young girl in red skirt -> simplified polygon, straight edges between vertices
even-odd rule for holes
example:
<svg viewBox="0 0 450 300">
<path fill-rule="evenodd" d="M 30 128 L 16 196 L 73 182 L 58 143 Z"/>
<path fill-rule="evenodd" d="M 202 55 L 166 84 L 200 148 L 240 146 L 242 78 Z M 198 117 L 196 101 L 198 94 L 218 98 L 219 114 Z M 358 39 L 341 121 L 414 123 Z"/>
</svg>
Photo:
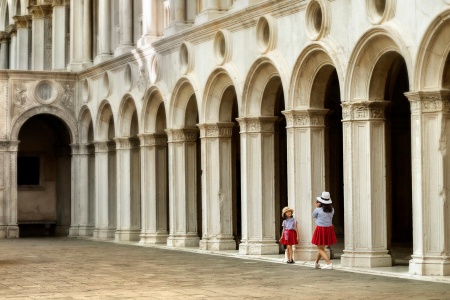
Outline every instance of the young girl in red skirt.
<svg viewBox="0 0 450 300">
<path fill-rule="evenodd" d="M 321 196 L 316 198 L 315 205 L 316 209 L 313 211 L 312 215 L 316 220 L 316 227 L 312 239 L 312 244 L 316 245 L 318 249 L 318 252 L 316 256 L 315 267 L 320 269 L 319 261 L 321 257 L 326 261 L 326 265 L 321 268 L 324 269 L 333 269 L 333 266 L 325 250 L 325 246 L 335 245 L 337 241 L 332 220 L 334 214 L 334 210 L 331 205 L 332 201 L 329 192 L 322 192 Z"/>
<path fill-rule="evenodd" d="M 279 240 L 281 244 L 286 245 L 287 256 L 288 258 L 287 263 L 294 263 L 293 256 L 293 252 L 292 245 L 298 244 L 299 237 L 298 230 L 298 225 L 296 221 L 293 216 L 294 210 L 288 207 L 284 207 L 282 211 L 282 217 L 286 219 L 282 222 L 283 229 L 280 240 Z"/>
</svg>

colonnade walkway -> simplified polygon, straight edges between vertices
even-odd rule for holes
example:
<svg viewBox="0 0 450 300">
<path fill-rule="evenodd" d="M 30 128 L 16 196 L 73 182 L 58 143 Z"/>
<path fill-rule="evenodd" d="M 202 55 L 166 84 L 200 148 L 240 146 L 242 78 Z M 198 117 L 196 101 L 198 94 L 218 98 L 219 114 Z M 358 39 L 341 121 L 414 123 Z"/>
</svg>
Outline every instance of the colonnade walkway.
<svg viewBox="0 0 450 300">
<path fill-rule="evenodd" d="M 21 238 L 21 239 L 0 239 L 0 299 L 185 299 L 198 298 L 231 299 L 235 298 L 244 299 L 256 298 L 261 299 L 370 299 L 448 299 L 450 292 L 450 282 L 443 277 L 439 277 L 443 282 L 434 282 L 343 271 L 335 260 L 337 270 L 319 270 L 312 268 L 310 263 L 298 262 L 294 265 L 284 264 L 282 256 L 243 257 L 234 252 L 221 252 L 216 255 L 208 255 L 194 249 L 169 249 L 163 246 L 139 246 L 124 243 L 104 242 L 73 238 Z M 239 259 L 226 256 L 236 256 L 244 259 Z"/>
</svg>

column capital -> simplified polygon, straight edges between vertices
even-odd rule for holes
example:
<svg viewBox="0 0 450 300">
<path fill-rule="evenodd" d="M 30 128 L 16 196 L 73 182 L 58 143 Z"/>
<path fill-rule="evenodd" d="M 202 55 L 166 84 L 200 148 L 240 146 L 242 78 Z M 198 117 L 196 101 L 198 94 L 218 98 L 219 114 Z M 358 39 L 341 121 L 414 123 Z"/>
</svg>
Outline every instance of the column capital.
<svg viewBox="0 0 450 300">
<path fill-rule="evenodd" d="M 24 16 L 14 16 L 13 18 L 17 29 L 22 28 L 27 28 L 28 26 L 28 21 L 26 17 Z"/>
<path fill-rule="evenodd" d="M 233 133 L 233 128 L 235 124 L 232 122 L 220 122 L 216 123 L 207 123 L 199 124 L 198 126 L 200 129 L 200 137 L 203 138 L 231 138 Z"/>
<path fill-rule="evenodd" d="M 168 136 L 168 143 L 183 142 L 194 142 L 197 140 L 198 132 L 199 130 L 195 128 L 190 128 L 188 129 L 166 129 L 166 132 Z"/>
<path fill-rule="evenodd" d="M 385 116 L 385 108 L 389 105 L 390 101 L 359 101 L 357 102 L 344 102 L 341 104 L 342 108 L 343 121 L 368 120 L 384 120 Z"/>
<path fill-rule="evenodd" d="M 11 24 L 6 27 L 6 31 L 11 35 L 15 35 L 17 33 L 17 29 L 15 24 Z"/>
<path fill-rule="evenodd" d="M 161 133 L 147 133 L 143 134 L 139 134 L 138 136 L 140 140 L 140 143 L 141 147 L 163 146 L 167 146 L 167 134 Z"/>
<path fill-rule="evenodd" d="M 411 114 L 417 114 L 431 112 L 450 112 L 450 90 L 438 90 L 436 91 L 421 91 L 415 92 L 405 93 L 405 96 L 409 99 L 411 107 Z"/>
<path fill-rule="evenodd" d="M 92 154 L 95 152 L 95 148 L 93 144 L 91 143 L 85 143 L 83 144 L 70 144 L 70 146 L 72 150 L 72 155 L 87 155 Z"/>
<path fill-rule="evenodd" d="M 310 108 L 302 110 L 291 110 L 282 112 L 286 118 L 287 128 L 292 128 L 313 127 L 325 127 L 325 116 L 329 113 L 329 109 L 308 109 Z"/>
<path fill-rule="evenodd" d="M 245 117 L 236 119 L 239 123 L 240 124 L 241 132 L 253 132 L 257 133 L 266 132 L 274 132 L 275 128 L 275 124 L 278 119 L 278 117 L 272 116 L 263 116 L 261 117 Z"/>
<path fill-rule="evenodd" d="M 9 42 L 10 36 L 8 32 L 4 31 L 0 31 L 0 44 Z"/>
<path fill-rule="evenodd" d="M 28 8 L 32 19 L 37 19 L 48 18 L 52 16 L 53 10 L 52 6 L 51 4 L 47 4 L 45 5 L 37 5 L 29 6 Z"/>
<path fill-rule="evenodd" d="M 94 141 L 93 144 L 95 148 L 95 152 L 97 153 L 101 153 L 113 151 L 116 149 L 116 142 L 114 141 Z"/>
<path fill-rule="evenodd" d="M 137 148 L 140 146 L 139 139 L 140 138 L 132 137 L 115 137 L 114 140 L 116 144 L 116 149 L 119 150 L 127 150 L 135 148 Z"/>
<path fill-rule="evenodd" d="M 17 152 L 18 150 L 18 146 L 20 142 L 20 141 L 1 140 L 0 140 L 0 152 L 5 152 L 9 151 L 10 152 Z"/>
</svg>

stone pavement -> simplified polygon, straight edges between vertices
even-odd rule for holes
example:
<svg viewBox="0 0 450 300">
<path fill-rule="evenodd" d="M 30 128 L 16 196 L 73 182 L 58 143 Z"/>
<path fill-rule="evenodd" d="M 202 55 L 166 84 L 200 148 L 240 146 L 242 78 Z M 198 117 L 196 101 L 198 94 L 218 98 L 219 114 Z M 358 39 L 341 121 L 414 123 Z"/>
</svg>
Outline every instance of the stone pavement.
<svg viewBox="0 0 450 300">
<path fill-rule="evenodd" d="M 108 242 L 103 242 L 66 238 L 25 238 L 21 239 L 0 239 L 0 299 L 193 299 L 197 298 L 236 299 L 379 299 L 450 299 L 450 284 L 385 277 L 332 270 L 318 270 L 308 267 L 203 254 L 149 247 L 139 247 Z"/>
</svg>

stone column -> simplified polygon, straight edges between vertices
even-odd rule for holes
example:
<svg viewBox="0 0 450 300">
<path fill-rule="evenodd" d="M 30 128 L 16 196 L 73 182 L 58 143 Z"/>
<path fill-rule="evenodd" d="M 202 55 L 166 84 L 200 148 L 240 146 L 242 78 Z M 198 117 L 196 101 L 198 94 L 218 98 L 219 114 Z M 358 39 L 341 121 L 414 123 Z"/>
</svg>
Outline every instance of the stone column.
<svg viewBox="0 0 450 300">
<path fill-rule="evenodd" d="M 96 64 L 101 63 L 108 60 L 112 58 L 111 43 L 111 5 L 110 0 L 99 0 L 98 13 L 98 53 L 95 59 L 94 63 Z"/>
<path fill-rule="evenodd" d="M 276 242 L 275 227 L 275 182 L 274 147 L 274 128 L 277 117 L 251 117 L 237 119 L 240 125 L 241 131 L 241 174 L 242 180 L 241 184 L 242 202 L 242 238 L 239 247 L 240 254 L 252 254 L 256 255 L 269 254 L 278 254 L 279 250 L 279 246 Z"/>
<path fill-rule="evenodd" d="M 413 254 L 409 264 L 409 270 L 410 274 L 427 275 L 450 275 L 450 258 L 448 254 L 450 247 L 450 205 L 448 204 L 450 197 L 450 158 L 447 152 L 450 147 L 450 91 L 432 91 L 428 92 L 406 93 L 411 103 L 411 133 L 412 161 L 413 229 Z"/>
<path fill-rule="evenodd" d="M 132 6 L 129 0 L 120 0 L 119 5 L 119 14 L 120 12 L 119 20 L 119 32 L 120 38 L 118 47 L 115 50 L 114 55 L 117 56 L 127 53 L 134 49 L 133 34 L 133 11 Z M 150 1 L 153 3 L 149 5 L 154 5 L 155 1 Z M 145 12 L 146 15 L 149 12 Z"/>
<path fill-rule="evenodd" d="M 78 152 L 72 156 L 72 160 L 77 162 L 77 172 L 73 174 L 75 178 L 74 181 L 78 184 L 71 190 L 74 195 L 73 200 L 77 206 L 78 222 L 79 226 L 78 231 L 78 236 L 92 236 L 94 229 L 90 223 L 90 215 L 92 214 L 90 202 L 90 187 L 91 185 L 89 171 L 89 158 L 92 154 L 92 150 L 89 144 L 80 144 L 78 147 Z"/>
<path fill-rule="evenodd" d="M 300 239 L 299 243 L 295 248 L 295 260 L 310 261 L 315 259 L 317 251 L 317 247 L 311 244 L 311 240 L 315 225 L 315 221 L 312 217 L 313 205 L 315 199 L 325 188 L 325 116 L 328 110 L 322 109 L 308 109 L 306 110 L 294 110 L 282 112 L 286 116 L 287 126 L 287 151 L 288 159 L 287 163 L 288 177 L 288 196 L 289 206 L 294 208 L 296 217 L 299 223 Z"/>
<path fill-rule="evenodd" d="M 115 138 L 116 143 L 117 167 L 117 194 L 118 198 L 117 217 L 117 229 L 115 235 L 115 241 L 138 241 L 141 229 L 140 226 L 140 197 L 133 197 L 133 188 L 132 183 L 134 182 L 132 164 L 132 148 L 139 148 L 139 140 L 137 139 L 126 137 L 122 137 L 118 138 Z"/>
<path fill-rule="evenodd" d="M 216 123 L 212 124 L 199 124 L 202 142 L 202 187 L 202 206 L 203 216 L 202 220 L 203 226 L 200 248 L 206 250 L 231 250 L 236 248 L 236 243 L 233 236 L 233 227 L 232 204 L 233 196 L 232 173 L 233 168 L 232 163 L 232 136 L 234 123 Z"/>
<path fill-rule="evenodd" d="M 9 45 L 10 39 L 9 34 L 5 31 L 1 31 L 0 34 L 0 69 L 8 69 L 9 67 Z"/>
<path fill-rule="evenodd" d="M 83 46 L 89 41 L 85 41 L 83 37 L 83 33 L 86 26 L 89 26 L 85 23 L 86 19 L 82 18 L 87 16 L 86 12 L 83 13 L 83 1 L 75 1 L 71 0 L 70 3 L 70 61 L 68 65 L 67 69 L 74 72 L 81 71 L 83 68 L 82 59 L 83 61 Z M 81 27 L 84 30 L 80 30 Z"/>
<path fill-rule="evenodd" d="M 0 238 L 19 238 L 19 228 L 17 224 L 17 170 L 16 165 L 17 163 L 18 141 L 14 141 L 0 140 L 0 162 L 3 167 L 0 171 Z"/>
<path fill-rule="evenodd" d="M 143 20 L 142 19 L 143 33 L 142 37 L 138 43 L 141 46 L 149 44 L 158 39 L 161 34 L 161 28 L 162 18 L 161 13 L 162 9 L 160 1 L 152 1 L 142 0 L 142 11 L 144 12 L 142 16 Z"/>
<path fill-rule="evenodd" d="M 17 69 L 17 64 L 16 66 L 17 60 L 17 50 L 18 52 L 17 45 L 17 31 L 16 26 L 15 24 L 11 24 L 7 27 L 7 31 L 10 36 L 10 44 L 9 57 L 9 61 L 8 66 L 9 64 L 9 69 L 13 69 L 13 70 Z"/>
<path fill-rule="evenodd" d="M 82 162 L 82 157 L 81 153 L 84 149 L 83 150 L 83 145 L 71 144 L 72 153 L 71 166 L 72 175 L 71 186 L 71 221 L 69 231 L 69 237 L 75 237 L 79 236 L 79 228 L 82 217 L 83 210 L 82 206 L 82 202 L 84 198 L 84 186 L 82 182 L 84 178 Z"/>
<path fill-rule="evenodd" d="M 200 13 L 196 18 L 194 23 L 199 24 L 204 23 L 217 18 L 223 15 L 228 9 L 228 3 L 223 3 L 227 6 L 225 7 L 221 6 L 223 5 L 221 0 L 201 0 L 201 9 Z"/>
<path fill-rule="evenodd" d="M 92 66 L 92 60 L 93 62 L 92 53 L 92 29 L 93 31 L 92 22 L 92 0 L 83 0 L 83 19 L 82 28 L 83 50 L 82 48 L 83 54 L 83 68 L 87 68 Z"/>
<path fill-rule="evenodd" d="M 17 43 L 16 64 L 15 62 L 16 69 L 23 70 L 28 70 L 29 60 L 29 54 L 31 51 L 29 42 L 30 32 L 29 23 L 26 16 L 15 16 L 14 19 L 17 30 Z"/>
<path fill-rule="evenodd" d="M 387 249 L 387 214 L 386 163 L 385 124 L 384 111 L 388 101 L 365 101 L 361 102 L 346 102 L 342 103 L 343 111 L 343 127 L 344 179 L 345 185 L 344 189 L 345 199 L 345 249 L 341 259 L 342 265 L 349 267 L 378 267 L 391 266 L 392 261 Z"/>
<path fill-rule="evenodd" d="M 32 70 L 47 70 L 51 69 L 52 65 L 52 9 L 51 5 L 44 5 L 38 6 L 37 5 L 29 7 L 32 18 L 32 56 L 31 60 L 32 64 Z"/>
<path fill-rule="evenodd" d="M 66 47 L 69 45 L 66 45 L 66 23 L 70 19 L 66 15 L 66 9 L 65 0 L 53 0 L 52 26 L 53 30 L 52 35 L 52 70 L 66 70 L 66 60 L 65 56 L 66 52 Z"/>
<path fill-rule="evenodd" d="M 181 31 L 189 27 L 191 25 L 187 23 L 186 12 L 186 4 L 185 0 L 170 0 L 170 22 L 169 27 L 165 28 L 164 31 L 164 35 L 171 35 Z"/>
<path fill-rule="evenodd" d="M 109 180 L 111 180 L 111 176 L 109 168 L 108 154 L 115 146 L 115 144 L 107 141 L 100 141 L 98 142 L 94 142 L 95 148 L 95 161 L 96 183 L 96 209 L 95 228 L 93 234 L 94 238 L 104 239 L 113 238 L 116 230 L 116 226 L 112 221 L 112 214 L 116 212 L 111 210 L 109 199 L 110 195 Z"/>
<path fill-rule="evenodd" d="M 198 129 L 167 129 L 169 150 L 169 210 L 170 230 L 167 242 L 167 246 L 187 246 L 193 247 L 199 245 L 199 240 L 197 228 L 197 171 L 196 142 L 198 134 Z"/>
<path fill-rule="evenodd" d="M 139 136 L 141 143 L 141 191 L 142 205 L 141 209 L 142 221 L 141 223 L 142 229 L 140 237 L 140 243 L 145 244 L 163 244 L 167 243 L 168 232 L 167 219 L 168 208 L 167 173 L 167 134 L 143 134 Z"/>
</svg>

